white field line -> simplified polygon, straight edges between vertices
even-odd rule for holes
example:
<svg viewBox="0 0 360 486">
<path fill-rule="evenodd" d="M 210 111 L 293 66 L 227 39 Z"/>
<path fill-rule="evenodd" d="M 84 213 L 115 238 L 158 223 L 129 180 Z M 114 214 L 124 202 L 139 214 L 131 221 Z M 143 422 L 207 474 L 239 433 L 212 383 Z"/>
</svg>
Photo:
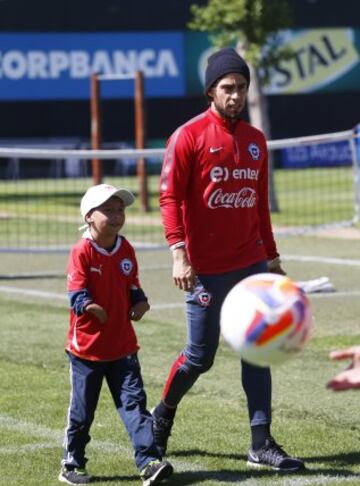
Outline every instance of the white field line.
<svg viewBox="0 0 360 486">
<path fill-rule="evenodd" d="M 15 294 L 24 295 L 49 299 L 67 300 L 66 294 L 44 291 L 30 289 L 7 286 L 0 286 L 0 292 L 10 294 Z"/>
<path fill-rule="evenodd" d="M 16 419 L 12 417 L 4 415 L 0 415 L 0 429 L 9 429 L 18 432 L 27 434 L 31 437 L 35 436 L 45 441 L 42 444 L 38 441 L 20 446 L 0 447 L 0 455 L 3 454 L 9 455 L 13 453 L 18 455 L 21 452 L 28 452 L 43 448 L 53 448 L 58 447 L 61 452 L 62 446 L 62 442 L 64 438 L 64 431 L 51 429 L 37 424 Z M 93 439 L 88 448 L 110 454 L 121 454 L 133 460 L 133 450 L 128 446 L 124 446 L 118 443 Z M 198 471 L 203 469 L 200 465 L 172 459 L 172 462 L 178 471 Z"/>
<path fill-rule="evenodd" d="M 345 291 L 325 292 L 317 292 L 308 294 L 309 298 L 339 298 L 350 297 L 348 298 L 360 296 L 360 290 L 355 290 L 353 291 Z"/>
<path fill-rule="evenodd" d="M 314 256 L 296 255 L 289 254 L 281 255 L 281 260 L 286 261 L 312 262 L 316 263 L 325 264 L 329 264 L 349 266 L 360 266 L 360 260 L 356 259 L 349 259 L 329 257 Z M 164 269 L 171 268 L 171 264 L 162 264 L 160 265 L 151 265 L 142 267 L 141 271 Z"/>
<path fill-rule="evenodd" d="M 348 259 L 316 256 L 288 255 L 285 254 L 281 257 L 283 261 L 293 261 L 339 265 L 356 267 L 360 266 L 360 260 L 354 259 Z M 67 301 L 67 296 L 61 293 L 51 292 L 31 289 L 6 286 L 0 286 L 0 293 L 15 294 L 42 298 L 47 299 L 53 299 Z M 313 297 L 319 298 L 323 297 L 328 298 L 352 297 L 360 295 L 360 291 L 355 290 L 353 291 L 346 291 L 330 293 L 314 293 L 310 295 Z M 152 304 L 152 310 L 162 310 L 174 308 L 181 308 L 185 305 L 182 303 L 169 303 L 165 304 Z M 170 268 L 170 265 L 151 265 L 143 267 L 143 270 L 152 270 Z"/>
<path fill-rule="evenodd" d="M 286 254 L 281 256 L 282 261 L 294 261 L 314 263 L 339 265 L 348 266 L 360 266 L 360 260 L 354 259 L 335 258 L 331 257 L 310 256 Z M 24 272 L 0 275 L 5 280 L 14 280 L 18 278 L 32 278 L 36 279 L 37 276 L 43 278 L 47 276 L 52 277 L 66 277 L 63 271 L 53 271 L 43 272 L 39 271 L 35 272 Z M 141 272 L 163 270 L 172 268 L 171 264 L 154 264 L 152 265 L 146 265 L 141 267 Z"/>
<path fill-rule="evenodd" d="M 41 443 L 38 442 L 34 443 L 30 443 L 20 446 L 16 446 L 0 447 L 0 456 L 5 455 L 9 455 L 7 456 L 13 455 L 22 454 L 21 455 L 34 452 L 38 450 L 51 449 L 58 448 L 60 444 L 53 442 L 47 442 Z"/>
<path fill-rule="evenodd" d="M 20 420 L 4 415 L 0 415 L 0 429 L 9 429 L 18 432 L 27 434 L 31 437 L 36 437 L 45 440 L 42 443 L 38 441 L 20 446 L 0 447 L 0 455 L 6 456 L 30 453 L 38 450 L 52 448 L 57 448 L 61 451 L 61 442 L 64 434 L 61 430 L 56 430 L 33 423 Z M 309 478 L 285 478 L 282 480 L 276 475 L 274 475 L 274 484 L 280 486 L 318 486 L 330 484 L 342 484 L 346 482 L 360 481 L 360 475 L 355 474 L 343 476 L 339 475 L 334 476 L 317 474 Z M 93 439 L 88 448 L 105 453 L 126 455 L 129 459 L 133 459 L 133 450 L 129 447 L 123 446 L 118 443 Z M 175 468 L 175 472 L 198 471 L 203 471 L 206 477 L 206 467 L 204 464 L 192 463 L 171 458 L 171 461 Z M 229 483 L 228 479 L 222 481 L 222 474 L 219 470 L 217 480 L 210 480 L 207 484 L 214 484 L 237 485 L 239 481 Z M 249 478 L 241 481 L 242 486 L 257 486 L 258 482 L 256 478 Z M 243 473 L 239 473 L 239 478 L 243 477 Z M 235 470 L 231 475 L 236 476 Z"/>
<path fill-rule="evenodd" d="M 360 260 L 354 259 L 333 258 L 331 257 L 309 256 L 293 255 L 281 255 L 281 259 L 285 261 L 313 262 L 316 263 L 330 264 L 348 266 L 360 266 Z"/>
<path fill-rule="evenodd" d="M 339 475 L 333 476 L 327 475 L 323 475 L 319 474 L 319 475 L 308 478 L 289 478 L 277 481 L 276 479 L 271 483 L 275 486 L 316 486 L 344 484 L 350 482 L 353 484 L 360 481 L 360 476 L 356 474 L 343 476 Z M 241 486 L 258 486 L 259 484 L 258 479 L 249 479 L 241 482 Z M 233 483 L 234 485 L 239 483 Z M 226 484 L 230 486 L 229 483 Z"/>
<path fill-rule="evenodd" d="M 44 291 L 8 286 L 0 286 L 0 293 L 13 294 L 36 297 L 47 299 L 54 299 L 66 301 L 68 300 L 66 295 L 62 293 L 59 293 Z M 184 303 L 170 303 L 166 304 L 155 304 L 151 305 L 151 309 L 155 310 L 159 310 L 175 308 L 180 308 L 184 307 Z"/>
<path fill-rule="evenodd" d="M 64 294 L 30 289 L 7 286 L 0 286 L 0 293 L 10 294 L 14 294 L 26 296 L 42 298 L 51 300 L 54 299 L 65 301 L 69 300 Z M 336 298 L 353 297 L 360 296 L 360 290 L 356 290 L 352 291 L 346 291 L 323 293 L 311 293 L 310 296 L 312 298 Z M 159 304 L 152 304 L 151 309 L 157 311 L 180 308 L 184 308 L 185 303 L 181 303 L 173 302 L 175 303 Z"/>
</svg>

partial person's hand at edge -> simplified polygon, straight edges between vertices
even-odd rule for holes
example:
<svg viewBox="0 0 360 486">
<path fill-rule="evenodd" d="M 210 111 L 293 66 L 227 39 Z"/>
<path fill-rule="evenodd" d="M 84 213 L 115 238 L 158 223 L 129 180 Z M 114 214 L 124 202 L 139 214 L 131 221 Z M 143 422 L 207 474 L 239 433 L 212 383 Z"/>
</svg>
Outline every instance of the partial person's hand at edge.
<svg viewBox="0 0 360 486">
<path fill-rule="evenodd" d="M 360 346 L 355 346 L 342 350 L 338 350 L 332 351 L 329 355 L 330 359 L 336 360 L 351 359 L 350 365 L 343 371 L 334 377 L 326 384 L 327 388 L 331 389 L 334 391 L 343 391 L 351 389 L 356 389 L 360 388 Z"/>
</svg>

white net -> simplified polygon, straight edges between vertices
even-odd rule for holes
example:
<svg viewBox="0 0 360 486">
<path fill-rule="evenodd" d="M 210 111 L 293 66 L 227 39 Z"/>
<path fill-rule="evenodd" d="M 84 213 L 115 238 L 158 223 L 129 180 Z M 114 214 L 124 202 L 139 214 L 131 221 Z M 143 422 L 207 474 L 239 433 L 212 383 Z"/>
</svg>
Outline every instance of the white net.
<svg viewBox="0 0 360 486">
<path fill-rule="evenodd" d="M 93 151 L 60 149 L 0 147 L 0 251 L 66 251 L 78 239 L 78 228 L 82 223 L 79 213 L 79 202 L 84 192 L 93 182 L 91 171 L 91 160 L 95 158 L 101 161 L 103 181 L 132 190 L 137 196 L 137 203 L 128 209 L 124 232 L 138 248 L 159 248 L 165 245 L 158 204 L 159 175 L 164 149 L 117 149 Z M 275 232 L 292 232 L 298 234 L 329 225 L 350 225 L 358 220 L 359 207 L 357 193 L 357 151 L 355 131 L 349 130 L 330 134 L 273 141 L 268 142 L 269 149 L 274 151 L 273 188 L 278 210 L 272 214 Z M 140 206 L 144 186 L 136 175 L 136 160 L 145 158 L 148 175 L 146 184 L 150 211 L 144 212 Z"/>
</svg>

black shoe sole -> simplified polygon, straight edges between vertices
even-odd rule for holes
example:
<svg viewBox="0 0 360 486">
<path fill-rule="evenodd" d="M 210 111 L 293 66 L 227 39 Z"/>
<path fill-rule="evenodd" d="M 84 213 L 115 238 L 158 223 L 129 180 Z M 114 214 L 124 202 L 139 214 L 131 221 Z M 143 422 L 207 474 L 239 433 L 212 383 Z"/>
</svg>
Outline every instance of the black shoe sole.
<svg viewBox="0 0 360 486">
<path fill-rule="evenodd" d="M 58 480 L 61 482 L 69 484 L 73 486 L 77 486 L 83 484 L 88 484 L 92 482 L 93 478 L 94 477 L 89 477 L 89 479 L 87 482 L 83 483 L 76 483 L 68 479 L 60 473 L 58 477 Z"/>
<path fill-rule="evenodd" d="M 266 464 L 253 462 L 251 461 L 247 461 L 247 466 L 260 469 L 261 468 L 266 468 L 274 470 L 274 471 L 287 473 L 288 472 L 296 472 L 306 470 L 305 465 L 301 465 L 297 467 L 291 468 L 282 468 L 276 467 Z"/>
<path fill-rule="evenodd" d="M 143 484 L 144 486 L 148 486 L 157 484 L 164 479 L 165 479 L 172 475 L 173 471 L 173 468 L 171 464 L 165 464 L 163 468 L 159 469 L 155 475 L 148 479 L 144 480 Z"/>
</svg>

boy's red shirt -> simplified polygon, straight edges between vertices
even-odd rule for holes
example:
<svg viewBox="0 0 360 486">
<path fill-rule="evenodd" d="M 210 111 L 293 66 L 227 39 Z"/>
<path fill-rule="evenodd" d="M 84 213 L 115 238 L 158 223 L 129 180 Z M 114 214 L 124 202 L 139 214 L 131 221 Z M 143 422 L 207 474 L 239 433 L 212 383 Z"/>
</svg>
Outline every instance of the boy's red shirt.
<svg viewBox="0 0 360 486">
<path fill-rule="evenodd" d="M 83 238 L 72 248 L 68 264 L 67 289 L 69 295 L 87 289 L 92 301 L 103 307 L 107 314 L 107 320 L 103 324 L 92 314 L 86 311 L 77 317 L 72 309 L 70 315 L 70 324 L 66 346 L 66 350 L 83 359 L 104 361 L 118 359 L 135 352 L 139 349 L 135 332 L 129 317 L 129 312 L 131 305 L 129 290 L 140 287 L 138 275 L 138 266 L 134 250 L 130 244 L 125 238 L 120 236 L 115 247 L 111 253 L 97 246 L 92 240 Z"/>
</svg>

